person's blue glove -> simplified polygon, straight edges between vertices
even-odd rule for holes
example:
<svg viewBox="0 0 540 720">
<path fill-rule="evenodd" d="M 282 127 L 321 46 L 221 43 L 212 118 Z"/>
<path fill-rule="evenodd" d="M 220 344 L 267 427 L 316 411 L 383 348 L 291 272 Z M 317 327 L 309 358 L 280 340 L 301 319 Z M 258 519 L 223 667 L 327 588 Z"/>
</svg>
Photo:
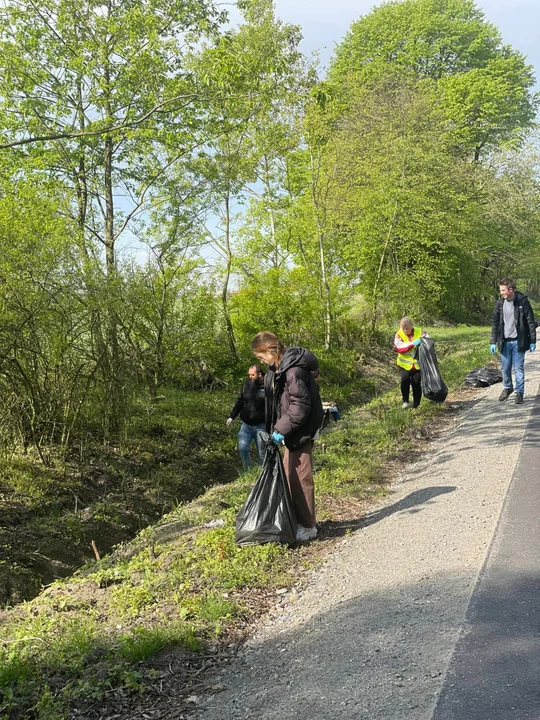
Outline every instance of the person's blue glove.
<svg viewBox="0 0 540 720">
<path fill-rule="evenodd" d="M 533 343 L 531 344 L 530 345 L 530 349 L 529 347 L 530 352 L 534 352 L 536 349 L 536 345 L 537 344 Z"/>
<path fill-rule="evenodd" d="M 497 347 L 496 344 L 491 344 L 490 347 L 490 352 L 495 355 Z"/>
<path fill-rule="evenodd" d="M 274 431 L 271 438 L 273 442 L 277 445 L 284 443 L 285 437 L 280 433 Z"/>
<path fill-rule="evenodd" d="M 416 347 L 418 347 L 421 343 L 421 338 L 417 338 L 419 339 L 414 340 L 412 344 Z"/>
</svg>

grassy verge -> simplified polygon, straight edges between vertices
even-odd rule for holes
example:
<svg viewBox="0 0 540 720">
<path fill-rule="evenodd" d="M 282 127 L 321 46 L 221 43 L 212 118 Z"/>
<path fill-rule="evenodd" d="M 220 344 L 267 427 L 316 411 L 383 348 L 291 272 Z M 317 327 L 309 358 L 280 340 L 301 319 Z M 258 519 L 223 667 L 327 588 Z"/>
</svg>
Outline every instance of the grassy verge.
<svg viewBox="0 0 540 720">
<path fill-rule="evenodd" d="M 213 487 L 196 500 L 177 507 L 157 524 L 142 531 L 135 540 L 101 561 L 87 565 L 68 580 L 55 583 L 30 602 L 0 613 L 0 718 L 50 720 L 69 717 L 70 709 L 76 705 L 83 718 L 93 703 L 106 703 L 111 694 L 137 695 L 154 686 L 161 678 L 156 658 L 168 648 L 179 648 L 189 656 L 220 643 L 227 643 L 267 605 L 269 595 L 275 588 L 293 585 L 317 559 L 325 542 L 294 549 L 273 545 L 239 548 L 234 544 L 234 520 L 257 474 L 254 470 L 227 484 Z M 316 453 L 316 483 L 322 534 L 339 518 L 360 520 L 361 504 L 385 493 L 388 478 L 383 469 L 389 461 L 418 446 L 418 432 L 447 410 L 424 401 L 417 412 L 401 410 L 396 373 L 387 374 L 394 360 L 390 349 L 378 359 L 362 360 L 364 379 L 385 390 L 367 404 L 350 406 L 342 422 L 323 435 Z M 442 372 L 450 389 L 458 386 L 469 369 L 486 364 L 489 359 L 487 330 L 483 327 L 429 330 L 436 340 Z M 322 396 L 332 400 L 339 394 L 341 385 L 322 385 Z"/>
<path fill-rule="evenodd" d="M 225 420 L 232 405 L 232 392 L 221 391 L 209 393 L 166 390 L 158 403 L 141 401 L 122 440 L 117 446 L 100 444 L 89 437 L 72 449 L 67 458 L 54 458 L 51 467 L 45 467 L 30 451 L 25 455 L 0 457 L 0 605 L 17 603 L 35 596 L 41 586 L 60 576 L 67 576 L 93 557 L 91 541 L 95 541 L 102 555 L 109 552 L 113 546 L 128 540 L 177 506 L 197 496 L 217 480 L 227 482 L 238 477 L 239 462 L 235 448 L 236 433 L 225 428 Z"/>
</svg>

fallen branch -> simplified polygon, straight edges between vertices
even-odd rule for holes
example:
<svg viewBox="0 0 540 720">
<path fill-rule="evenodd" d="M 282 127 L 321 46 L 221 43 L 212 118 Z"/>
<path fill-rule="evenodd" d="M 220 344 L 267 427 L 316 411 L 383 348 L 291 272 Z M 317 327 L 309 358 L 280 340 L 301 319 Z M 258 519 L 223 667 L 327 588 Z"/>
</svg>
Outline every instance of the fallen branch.
<svg viewBox="0 0 540 720">
<path fill-rule="evenodd" d="M 37 637 L 29 636 L 23 638 L 12 640 L 0 640 L 0 644 L 5 645 L 14 644 L 22 642 L 31 641 L 38 641 L 44 643 L 42 644 L 46 644 L 46 642 L 43 638 Z"/>
<path fill-rule="evenodd" d="M 101 557 L 98 549 L 96 544 L 94 540 L 92 540 L 91 543 L 92 549 L 93 549 L 96 560 L 99 561 L 101 560 Z"/>
</svg>

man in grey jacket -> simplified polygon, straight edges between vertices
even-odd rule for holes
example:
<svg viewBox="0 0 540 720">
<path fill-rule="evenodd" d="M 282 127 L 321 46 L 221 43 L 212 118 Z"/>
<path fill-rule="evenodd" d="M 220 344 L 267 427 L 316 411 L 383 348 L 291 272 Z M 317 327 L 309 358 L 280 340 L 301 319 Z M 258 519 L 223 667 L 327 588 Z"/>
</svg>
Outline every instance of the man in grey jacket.
<svg viewBox="0 0 540 720">
<path fill-rule="evenodd" d="M 505 401 L 514 390 L 514 385 L 512 379 L 512 367 L 515 373 L 515 404 L 523 404 L 525 379 L 524 366 L 525 351 L 535 352 L 536 346 L 536 324 L 533 311 L 526 295 L 516 291 L 514 282 L 508 279 L 504 279 L 499 282 L 500 297 L 495 304 L 492 320 L 491 345 L 490 349 L 493 354 L 499 349 L 502 365 L 503 389 L 498 400 Z"/>
</svg>

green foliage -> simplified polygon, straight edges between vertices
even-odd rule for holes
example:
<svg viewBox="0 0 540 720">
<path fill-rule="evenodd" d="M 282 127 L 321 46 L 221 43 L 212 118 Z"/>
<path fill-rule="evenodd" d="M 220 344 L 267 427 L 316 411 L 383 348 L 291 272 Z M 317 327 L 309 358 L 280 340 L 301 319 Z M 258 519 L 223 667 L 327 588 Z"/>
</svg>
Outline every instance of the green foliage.
<svg viewBox="0 0 540 720">
<path fill-rule="evenodd" d="M 471 200 L 474 188 L 469 165 L 456 158 L 449 140 L 448 126 L 441 108 L 433 104 L 431 95 L 410 84 L 397 75 L 358 90 L 327 147 L 323 171 L 333 177 L 327 193 L 327 234 L 343 269 L 371 308 L 373 330 L 383 314 L 410 314 L 423 317 L 452 316 L 452 304 L 448 303 L 446 288 L 454 285 L 457 269 L 463 276 L 468 267 L 464 260 L 469 243 L 469 234 L 478 222 L 478 208 Z"/>
<path fill-rule="evenodd" d="M 201 644 L 191 628 L 180 625 L 168 627 L 155 627 L 147 628 L 143 626 L 134 629 L 132 633 L 121 637 L 120 657 L 134 664 L 147 660 L 157 653 L 168 647 L 182 646 L 191 651 L 201 650 Z"/>
<path fill-rule="evenodd" d="M 201 550 L 202 566 L 202 577 L 210 579 L 212 584 L 219 588 L 230 589 L 237 587 L 252 586 L 264 586 L 270 584 L 283 565 L 283 561 L 287 556 L 287 548 L 273 543 L 261 546 L 250 546 L 246 548 L 239 548 L 234 542 L 234 528 L 230 527 L 211 531 L 197 539 L 197 547 Z"/>
<path fill-rule="evenodd" d="M 270 330 L 279 336 L 286 344 L 304 344 L 315 348 L 323 346 L 324 332 L 323 310 L 317 287 L 317 279 L 312 276 L 305 267 L 277 268 L 249 276 L 251 281 L 245 283 L 240 292 L 231 298 L 231 316 L 239 338 L 243 344 L 248 346 L 255 334 L 263 329 Z"/>
<path fill-rule="evenodd" d="M 239 475 L 235 433 L 222 425 L 251 357 L 248 346 L 254 334 L 268 328 L 286 343 L 309 346 L 321 357 L 321 394 L 351 411 L 340 426 L 324 436 L 325 451 L 317 455 L 319 516 L 331 517 L 333 497 L 369 497 L 382 491 L 378 479 L 382 461 L 414 446 L 415 432 L 437 411 L 424 403 L 416 415 L 400 411 L 384 348 L 396 318 L 409 313 L 419 320 L 486 318 L 498 276 L 514 275 L 538 295 L 538 158 L 535 138 L 523 145 L 536 108 L 531 67 L 499 35 L 471 0 L 408 0 L 385 3 L 354 24 L 338 51 L 328 78 L 318 84 L 313 64 L 299 52 L 300 30 L 277 19 L 271 0 L 242 1 L 239 27 L 223 26 L 225 16 L 213 2 L 142 0 L 107 5 L 48 0 L 7 4 L 0 20 L 0 144 L 5 145 L 0 185 L 0 509 L 4 518 L 0 531 L 0 602 L 4 607 L 36 594 L 39 584 L 87 560 L 93 538 L 104 552 L 168 512 L 157 527 L 143 531 L 130 551 L 87 566 L 72 586 L 55 585 L 0 630 L 0 685 L 4 691 L 2 712 L 42 718 L 67 716 L 70 702 L 102 698 L 112 687 L 141 692 L 151 679 L 139 665 L 161 649 L 179 644 L 194 652 L 247 614 L 242 593 L 287 582 L 297 553 L 275 546 L 236 548 L 233 521 L 257 472 Z M 450 384 L 459 382 L 466 368 L 486 362 L 486 339 L 462 327 L 452 333 L 434 328 L 443 371 Z M 223 528 L 193 529 L 220 517 Z"/>
<path fill-rule="evenodd" d="M 241 0 L 241 25 L 230 28 L 217 4 L 196 0 L 133 0 L 108 4 L 47 0 L 38 5 L 25 1 L 7 4 L 0 20 L 0 144 L 5 146 L 0 181 L 0 548 L 0 603 L 5 607 L 37 593 L 38 584 L 88 559 L 93 538 L 104 552 L 161 516 L 160 524 L 142 531 L 134 542 L 9 613 L 0 631 L 0 715 L 41 718 L 68 717 L 71 703 L 100 702 L 114 688 L 140 693 L 153 682 L 148 659 L 165 648 L 181 646 L 192 653 L 225 637 L 229 629 L 249 616 L 247 589 L 289 584 L 303 561 L 303 552 L 271 545 L 238 549 L 234 542 L 234 518 L 256 476 L 256 469 L 239 477 L 235 435 L 223 422 L 249 363 L 251 337 L 264 328 L 318 353 L 322 369 L 321 394 L 348 411 L 340 425 L 324 435 L 316 453 L 319 517 L 331 518 L 335 499 L 380 495 L 381 463 L 415 447 L 416 433 L 440 410 L 424 403 L 416 414 L 401 411 L 387 347 L 396 319 L 405 313 L 424 321 L 486 319 L 498 277 L 513 274 L 538 295 L 538 158 L 535 138 L 523 145 L 536 110 L 532 70 L 521 55 L 506 45 L 472 0 L 408 0 L 384 3 L 353 25 L 324 81 L 318 83 L 313 63 L 299 52 L 300 30 L 277 19 L 271 0 Z M 448 384 L 458 384 L 466 371 L 487 361 L 486 330 L 432 328 Z M 202 523 L 219 518 L 224 526 L 207 530 Z"/>
<path fill-rule="evenodd" d="M 88 313 L 77 292 L 81 279 L 71 246 L 65 237 L 78 237 L 77 228 L 58 211 L 66 210 L 66 204 L 54 190 L 47 194 L 20 181 L 0 201 L 1 288 L 0 293 L 1 320 L 0 343 L 3 362 L 0 377 L 0 393 L 3 399 L 1 418 L 4 449 L 13 448 L 14 444 L 33 444 L 41 454 L 41 446 L 53 442 L 67 443 L 93 381 L 97 365 L 96 360 L 85 346 L 85 318 Z"/>
<path fill-rule="evenodd" d="M 535 117 L 537 101 L 531 90 L 534 84 L 532 66 L 526 65 L 524 56 L 503 43 L 497 29 L 485 20 L 483 12 L 472 0 L 404 0 L 384 3 L 353 24 L 344 42 L 338 47 L 330 75 L 336 83 L 348 82 L 351 76 L 370 77 L 386 75 L 392 66 L 401 69 L 418 80 L 441 92 L 445 108 L 455 127 L 457 140 L 479 157 L 481 152 L 522 136 L 532 125 Z"/>
<path fill-rule="evenodd" d="M 82 318 L 76 326 L 77 347 L 73 357 L 75 379 L 82 398 L 70 392 L 73 386 L 67 385 L 62 400 L 76 413 L 83 412 L 89 383 L 97 386 L 93 396 L 103 435 L 117 434 L 130 410 L 130 386 L 142 377 L 162 379 L 163 348 L 159 339 L 150 350 L 153 362 L 138 363 L 145 338 L 137 336 L 133 323 L 133 296 L 119 265 L 119 244 L 128 229 L 135 229 L 134 218 L 153 206 L 157 192 L 174 161 L 208 139 L 209 125 L 200 133 L 207 115 L 189 59 L 200 51 L 201 39 L 211 37 L 225 17 L 211 2 L 154 2 L 112 3 L 107 6 L 92 3 L 82 6 L 69 0 L 50 0 L 39 8 L 25 2 L 7 8 L 1 19 L 2 35 L 0 130 L 5 146 L 17 148 L 19 162 L 12 177 L 28 177 L 44 191 L 49 184 L 60 188 L 65 198 L 61 211 L 73 217 L 71 230 L 65 232 L 79 271 L 73 282 L 74 299 L 65 294 L 67 308 L 81 311 Z M 175 288 L 159 306 L 163 313 L 170 313 Z M 32 442 L 39 447 L 41 430 L 33 430 Z M 61 433 L 70 434 L 73 425 L 64 421 Z M 157 331 L 163 333 L 165 321 L 159 320 Z M 46 418 L 49 427 L 58 428 L 53 419 Z"/>
<path fill-rule="evenodd" d="M 357 22 L 338 52 L 328 79 L 317 85 L 313 63 L 299 52 L 300 30 L 277 19 L 270 0 L 242 3 L 239 27 L 220 27 L 225 17 L 211 2 L 168 3 L 141 0 L 112 7 L 74 5 L 71 0 L 48 0 L 41 10 L 28 2 L 7 7 L 2 19 L 0 134 L 6 146 L 0 205 L 0 353 L 0 444 L 7 457 L 21 447 L 38 453 L 44 465 L 55 465 L 89 438 L 117 441 L 139 426 L 144 411 L 152 414 L 166 387 L 203 388 L 236 383 L 250 361 L 249 340 L 260 329 L 273 329 L 283 340 L 321 349 L 353 350 L 376 335 L 388 320 L 406 312 L 423 319 L 485 317 L 498 274 L 516 274 L 533 287 L 537 239 L 537 171 L 534 153 L 516 143 L 530 125 L 535 100 L 530 93 L 532 74 L 520 55 L 501 43 L 499 34 L 470 0 L 409 0 L 384 4 Z M 505 142 L 513 148 L 482 163 L 469 163 L 472 148 L 480 158 Z M 145 246 L 146 259 L 130 257 L 125 245 L 135 237 Z"/>
<path fill-rule="evenodd" d="M 482 12 L 469 0 L 408 0 L 385 3 L 354 23 L 345 41 L 338 48 L 329 75 L 329 102 L 315 104 L 308 118 L 308 127 L 322 153 L 320 187 L 325 187 L 325 228 L 332 255 L 361 297 L 368 326 L 373 333 L 389 317 L 411 313 L 424 320 L 440 317 L 460 321 L 487 316 L 498 276 L 515 274 L 522 266 L 524 277 L 531 277 L 530 262 L 537 240 L 535 162 L 533 152 L 520 150 L 534 119 L 537 97 L 530 92 L 534 78 L 523 57 L 502 42 L 497 30 L 485 20 Z"/>
<path fill-rule="evenodd" d="M 221 329 L 219 318 L 219 305 L 212 291 L 213 287 L 204 282 L 199 261 L 184 258 L 178 263 L 176 254 L 178 247 L 174 243 L 144 267 L 126 267 L 125 300 L 123 327 L 130 329 L 125 336 L 125 359 L 131 367 L 140 368 L 135 381 L 142 379 L 150 396 L 161 395 L 164 386 L 174 384 L 192 387 L 212 385 L 212 372 L 224 363 L 216 351 L 215 340 Z M 142 400 L 139 386 L 135 385 L 134 404 L 139 405 Z"/>
<path fill-rule="evenodd" d="M 484 65 L 487 60 L 500 46 L 500 38 L 497 29 L 485 20 L 483 13 L 472 0 L 406 0 L 406 2 L 387 2 L 373 9 L 370 13 L 353 24 L 345 40 L 338 49 L 334 65 L 334 73 L 359 71 L 371 62 L 387 64 L 394 62 L 412 70 L 419 76 L 437 79 L 444 75 L 460 73 Z"/>
</svg>

